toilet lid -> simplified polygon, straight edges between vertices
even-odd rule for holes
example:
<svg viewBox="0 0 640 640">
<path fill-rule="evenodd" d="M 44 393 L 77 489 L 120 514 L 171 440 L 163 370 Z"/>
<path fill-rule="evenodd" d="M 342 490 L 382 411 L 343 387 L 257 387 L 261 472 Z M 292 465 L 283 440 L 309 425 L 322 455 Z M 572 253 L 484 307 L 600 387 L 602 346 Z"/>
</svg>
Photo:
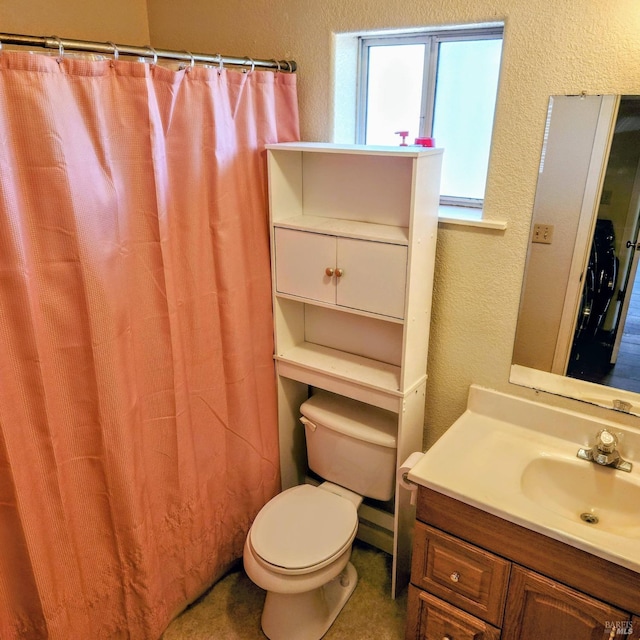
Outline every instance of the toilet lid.
<svg viewBox="0 0 640 640">
<path fill-rule="evenodd" d="M 348 500 L 330 492 L 310 485 L 301 485 L 282 492 L 263 507 L 256 518 L 251 529 L 251 543 L 254 550 L 266 563 L 291 570 L 301 569 L 319 564 L 331 558 L 339 552 L 353 539 L 358 523 L 356 506 Z"/>
</svg>

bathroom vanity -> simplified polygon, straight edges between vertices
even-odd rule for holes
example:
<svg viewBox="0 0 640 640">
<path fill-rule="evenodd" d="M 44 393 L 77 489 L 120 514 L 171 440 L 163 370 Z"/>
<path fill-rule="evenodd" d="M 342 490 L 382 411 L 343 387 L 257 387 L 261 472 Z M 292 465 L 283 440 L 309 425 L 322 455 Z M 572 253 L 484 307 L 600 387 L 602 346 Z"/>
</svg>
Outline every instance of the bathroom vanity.
<svg viewBox="0 0 640 640">
<path fill-rule="evenodd" d="M 537 640 L 548 638 L 586 640 L 609 637 L 601 630 L 615 630 L 620 638 L 622 629 L 633 629 L 633 634 L 624 637 L 640 638 L 640 574 L 499 518 L 422 486 L 418 491 L 418 505 L 408 611 L 406 639 L 449 640 Z"/>
<path fill-rule="evenodd" d="M 414 468 L 408 478 L 419 485 L 406 634 L 407 640 L 538 640 L 542 638 L 569 640 L 640 637 L 640 511 L 637 500 L 640 483 L 637 463 L 629 474 L 577 459 L 577 449 L 588 444 L 601 424 L 587 417 L 472 386 L 468 410 Z M 618 433 L 625 453 L 632 458 L 638 453 L 639 432 L 610 423 L 603 425 Z"/>
</svg>

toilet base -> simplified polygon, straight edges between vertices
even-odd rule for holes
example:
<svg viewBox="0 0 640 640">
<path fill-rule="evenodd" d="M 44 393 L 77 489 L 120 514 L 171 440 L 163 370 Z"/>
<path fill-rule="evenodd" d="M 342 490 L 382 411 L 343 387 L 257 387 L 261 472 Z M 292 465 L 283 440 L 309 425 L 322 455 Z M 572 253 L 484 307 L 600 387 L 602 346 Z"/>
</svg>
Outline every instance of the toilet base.
<svg viewBox="0 0 640 640">
<path fill-rule="evenodd" d="M 339 575 L 323 586 L 308 592 L 293 594 L 284 594 L 268 591 L 262 615 L 262 629 L 269 640 L 320 640 L 331 626 L 355 589 L 358 579 L 355 567 L 349 562 Z"/>
</svg>

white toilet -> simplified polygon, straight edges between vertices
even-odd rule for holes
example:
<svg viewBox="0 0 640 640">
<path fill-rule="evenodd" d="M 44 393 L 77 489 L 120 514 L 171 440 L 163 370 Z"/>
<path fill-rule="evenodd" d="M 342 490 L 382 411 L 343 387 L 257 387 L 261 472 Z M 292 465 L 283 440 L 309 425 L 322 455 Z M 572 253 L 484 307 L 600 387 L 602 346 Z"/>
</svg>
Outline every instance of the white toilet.
<svg viewBox="0 0 640 640">
<path fill-rule="evenodd" d="M 384 501 L 391 499 L 395 491 L 396 440 L 396 418 L 389 412 L 342 397 L 323 392 L 318 392 L 301 406 L 310 469 L 328 481 L 316 486 L 305 484 L 285 490 L 264 506 L 257 516 L 248 534 L 244 549 L 244 567 L 251 580 L 267 592 L 262 618 L 262 629 L 269 640 L 318 640 L 325 634 L 356 587 L 357 572 L 349 560 L 358 525 L 357 511 L 364 496 Z"/>
</svg>

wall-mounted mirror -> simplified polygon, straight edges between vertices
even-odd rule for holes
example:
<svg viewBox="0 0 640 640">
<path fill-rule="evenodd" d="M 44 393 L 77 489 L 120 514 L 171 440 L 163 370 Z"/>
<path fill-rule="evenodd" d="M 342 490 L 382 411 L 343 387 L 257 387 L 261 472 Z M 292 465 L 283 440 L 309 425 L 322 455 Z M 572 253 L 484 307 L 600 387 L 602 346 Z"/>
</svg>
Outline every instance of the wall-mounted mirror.
<svg viewBox="0 0 640 640">
<path fill-rule="evenodd" d="M 510 378 L 511 382 L 640 415 L 640 276 L 638 272 L 640 215 L 640 96 L 554 96 L 550 98 L 532 220 Z"/>
</svg>

